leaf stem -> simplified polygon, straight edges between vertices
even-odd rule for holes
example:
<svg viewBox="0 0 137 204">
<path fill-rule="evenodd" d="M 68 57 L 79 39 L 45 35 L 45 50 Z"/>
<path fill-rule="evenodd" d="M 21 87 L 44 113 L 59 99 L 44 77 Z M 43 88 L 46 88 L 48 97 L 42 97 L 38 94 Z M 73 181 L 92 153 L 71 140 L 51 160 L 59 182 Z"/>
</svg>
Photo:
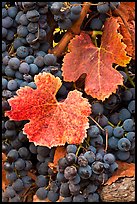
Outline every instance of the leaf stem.
<svg viewBox="0 0 137 204">
<path fill-rule="evenodd" d="M 135 84 L 129 74 L 128 71 L 127 67 L 125 67 L 125 71 L 128 77 L 128 79 L 133 87 L 135 88 Z"/>
</svg>

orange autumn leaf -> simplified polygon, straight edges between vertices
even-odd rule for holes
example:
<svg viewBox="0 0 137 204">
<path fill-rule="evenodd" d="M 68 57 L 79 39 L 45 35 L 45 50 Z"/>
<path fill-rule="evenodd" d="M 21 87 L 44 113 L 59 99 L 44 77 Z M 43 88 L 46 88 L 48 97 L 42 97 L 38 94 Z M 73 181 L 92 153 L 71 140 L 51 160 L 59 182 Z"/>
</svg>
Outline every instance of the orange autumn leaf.
<svg viewBox="0 0 137 204">
<path fill-rule="evenodd" d="M 110 185 L 117 180 L 122 177 L 133 177 L 135 174 L 135 164 L 133 163 L 128 163 L 120 161 L 116 161 L 118 165 L 118 168 L 114 173 L 108 180 L 105 184 Z"/>
<path fill-rule="evenodd" d="M 75 82 L 82 74 L 86 73 L 85 84 L 85 92 L 93 97 L 103 101 L 111 95 L 111 94 L 116 92 L 118 85 L 123 85 L 123 79 L 121 74 L 111 66 L 114 63 L 124 67 L 129 63 L 131 58 L 127 56 L 125 51 L 126 45 L 121 42 L 122 36 L 118 31 L 119 25 L 116 18 L 111 17 L 104 23 L 104 30 L 102 35 L 101 44 L 100 48 L 96 47 L 92 42 L 90 36 L 83 31 L 78 37 L 78 35 L 69 42 L 68 48 L 70 52 L 66 54 L 63 60 L 63 68 L 62 66 L 64 81 L 71 81 Z"/>
<path fill-rule="evenodd" d="M 61 86 L 61 81 L 58 77 L 54 77 L 51 73 L 41 73 L 33 77 L 37 87 L 35 90 L 30 87 L 23 87 L 16 91 L 17 95 L 9 99 L 8 101 L 11 107 L 11 111 L 6 111 L 5 116 L 7 116 L 12 120 L 18 120 L 16 121 L 25 120 L 30 120 L 30 122 L 24 125 L 23 131 L 27 136 L 30 142 L 34 142 L 36 146 L 37 145 L 46 146 L 50 148 L 56 146 L 64 145 L 66 142 L 70 144 L 74 143 L 77 144 L 81 143 L 87 137 L 86 130 L 89 126 L 88 117 L 91 113 L 91 109 L 87 99 L 82 97 L 82 93 L 76 90 L 69 92 L 67 98 L 62 102 L 58 102 L 55 96 L 57 92 Z"/>
<path fill-rule="evenodd" d="M 58 170 L 56 169 L 58 162 L 58 160 L 66 155 L 66 148 L 63 146 L 58 146 L 55 151 L 53 163 L 51 162 L 48 163 L 48 165 L 52 170 L 53 168 L 54 173 L 55 172 Z"/>
<path fill-rule="evenodd" d="M 35 194 L 33 197 L 33 202 L 53 202 L 51 201 L 47 198 L 43 200 L 40 200 Z M 55 202 L 62 202 L 62 201 L 64 198 L 60 196 L 58 200 Z"/>
<path fill-rule="evenodd" d="M 121 2 L 119 8 L 113 11 L 113 15 L 118 16 L 119 16 L 118 19 L 119 25 L 120 23 L 119 31 L 123 37 L 122 41 L 127 45 L 126 50 L 128 55 L 135 59 L 135 2 Z"/>
<path fill-rule="evenodd" d="M 4 163 L 6 160 L 6 156 L 3 152 L 2 154 L 2 190 L 4 191 L 9 182 L 8 181 L 6 178 L 6 171 L 4 169 Z"/>
<path fill-rule="evenodd" d="M 33 197 L 33 202 L 51 202 L 48 198 L 41 200 L 35 195 Z"/>
<path fill-rule="evenodd" d="M 121 2 L 118 8 L 118 10 L 123 18 L 127 21 L 135 20 L 135 2 Z M 118 15 L 117 10 L 113 10 L 113 12 L 112 10 L 113 14 Z"/>
</svg>

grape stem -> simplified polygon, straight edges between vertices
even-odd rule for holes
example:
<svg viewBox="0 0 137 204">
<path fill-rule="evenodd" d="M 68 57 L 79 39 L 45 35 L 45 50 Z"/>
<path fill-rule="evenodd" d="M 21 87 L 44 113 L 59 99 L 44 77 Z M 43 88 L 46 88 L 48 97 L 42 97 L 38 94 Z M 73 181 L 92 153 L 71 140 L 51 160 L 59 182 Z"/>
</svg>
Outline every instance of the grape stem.
<svg viewBox="0 0 137 204">
<path fill-rule="evenodd" d="M 80 31 L 81 24 L 82 26 L 83 21 L 89 10 L 90 6 L 88 2 L 84 2 L 82 10 L 79 18 L 65 34 L 58 44 L 53 49 L 49 49 L 48 52 L 48 53 L 56 55 L 58 57 L 62 56 L 66 47 L 70 41 L 74 36 L 79 34 L 81 30 Z"/>
<path fill-rule="evenodd" d="M 87 149 L 83 147 L 82 144 L 80 144 L 76 152 L 76 156 L 78 156 L 78 154 L 81 148 L 85 149 L 85 150 Z"/>
<path fill-rule="evenodd" d="M 127 67 L 125 67 L 125 71 L 128 77 L 128 79 L 133 87 L 135 88 L 135 84 L 129 74 L 128 71 Z"/>
<path fill-rule="evenodd" d="M 99 124 L 92 116 L 88 116 L 100 129 L 104 132 L 105 131 Z"/>
<path fill-rule="evenodd" d="M 114 128 L 115 126 L 109 121 L 108 120 L 108 124 Z"/>
<path fill-rule="evenodd" d="M 36 175 L 31 172 L 28 172 L 28 176 L 29 176 L 34 180 L 36 180 Z"/>
<path fill-rule="evenodd" d="M 106 133 L 105 137 L 106 135 L 106 139 L 105 150 L 104 150 L 106 153 L 108 146 L 108 130 L 106 128 L 106 130 L 101 127 L 96 120 L 93 120 L 95 119 L 91 116 L 89 116 L 90 119 L 94 121 L 95 124 L 96 122 L 96 124 L 102 131 Z"/>
<path fill-rule="evenodd" d="M 106 139 L 105 150 L 104 150 L 106 153 L 108 146 L 108 130 L 107 129 L 105 130 L 106 134 L 105 137 L 106 135 Z"/>
</svg>

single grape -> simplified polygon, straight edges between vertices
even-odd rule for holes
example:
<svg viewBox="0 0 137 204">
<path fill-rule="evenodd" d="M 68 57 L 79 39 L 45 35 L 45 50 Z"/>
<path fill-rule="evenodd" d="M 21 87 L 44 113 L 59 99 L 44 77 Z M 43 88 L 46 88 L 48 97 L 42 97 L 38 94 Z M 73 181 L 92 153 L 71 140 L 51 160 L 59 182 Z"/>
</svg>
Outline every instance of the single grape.
<svg viewBox="0 0 137 204">
<path fill-rule="evenodd" d="M 118 150 L 116 153 L 117 160 L 118 159 L 122 161 L 126 161 L 130 156 L 130 152 L 128 151 L 124 151 Z"/>
<path fill-rule="evenodd" d="M 44 177 L 46 176 L 40 175 L 36 177 L 36 181 L 35 181 L 37 186 L 39 187 L 43 187 L 47 185 L 47 179 Z"/>
<path fill-rule="evenodd" d="M 92 103 L 92 113 L 96 115 L 101 114 L 103 114 L 104 108 L 103 109 L 103 104 L 102 104 L 98 102 L 94 102 L 96 103 Z"/>
<path fill-rule="evenodd" d="M 63 173 L 59 172 L 58 172 L 56 176 L 57 181 L 62 182 L 67 182 L 67 179 L 65 178 Z"/>
<path fill-rule="evenodd" d="M 96 161 L 102 161 L 103 157 L 101 153 L 97 152 L 99 153 L 96 153 L 95 158 Z"/>
<path fill-rule="evenodd" d="M 51 65 L 55 65 L 57 60 L 56 56 L 53 54 L 48 54 L 44 56 L 44 61 L 45 65 L 50 66 Z"/>
<path fill-rule="evenodd" d="M 18 151 L 13 149 L 9 151 L 7 155 L 8 161 L 13 162 L 17 160 L 19 156 Z"/>
<path fill-rule="evenodd" d="M 98 127 L 96 126 L 98 125 L 91 125 L 89 129 L 88 130 L 88 137 L 89 135 L 92 139 L 93 138 L 97 137 L 100 133 L 100 131 Z"/>
<path fill-rule="evenodd" d="M 75 163 L 76 163 L 77 159 L 76 155 L 73 153 L 69 153 L 67 154 L 66 155 L 66 159 L 69 165 Z"/>
<path fill-rule="evenodd" d="M 119 138 L 117 138 L 114 136 L 113 136 L 109 138 L 108 141 L 108 146 L 112 149 L 116 150 L 118 146 L 118 144 Z"/>
<path fill-rule="evenodd" d="M 74 179 L 76 177 L 77 171 L 76 167 L 74 166 L 67 166 L 64 171 L 64 177 L 69 180 L 70 179 Z"/>
<path fill-rule="evenodd" d="M 5 191 L 8 197 L 13 198 L 15 195 L 16 197 L 16 192 L 13 188 L 12 186 L 7 186 L 6 190 Z"/>
<path fill-rule="evenodd" d="M 99 194 L 97 193 L 92 193 L 94 194 L 90 194 L 88 197 L 88 202 L 99 202 Z"/>
<path fill-rule="evenodd" d="M 27 27 L 28 26 L 19 25 L 17 28 L 17 33 L 19 37 L 21 37 L 25 38 L 28 34 L 29 33 Z"/>
<path fill-rule="evenodd" d="M 103 25 L 103 22 L 98 18 L 94 18 L 91 20 L 90 27 L 92 30 L 101 30 Z"/>
<path fill-rule="evenodd" d="M 68 182 L 66 183 L 61 183 L 60 190 L 60 195 L 63 197 L 69 197 L 71 195 L 70 192 L 69 187 L 69 183 Z"/>
<path fill-rule="evenodd" d="M 98 188 L 98 186 L 94 184 L 91 183 L 88 185 L 87 186 L 84 190 L 83 193 L 85 197 L 88 197 L 91 193 L 95 193 Z"/>
<path fill-rule="evenodd" d="M 113 134 L 113 127 L 109 125 L 105 126 L 104 129 L 108 131 L 108 135 L 110 138 Z M 104 134 L 106 134 L 105 132 Z"/>
<path fill-rule="evenodd" d="M 109 4 L 108 2 L 98 2 L 97 9 L 98 12 L 101 13 L 107 13 L 109 10 L 110 9 Z"/>
<path fill-rule="evenodd" d="M 118 126 L 114 128 L 113 133 L 115 137 L 120 138 L 122 137 L 124 133 L 124 129 L 121 127 Z"/>
<path fill-rule="evenodd" d="M 36 192 L 36 196 L 41 200 L 46 199 L 48 192 L 48 190 L 47 190 L 43 187 L 39 188 L 38 189 Z"/>
<path fill-rule="evenodd" d="M 118 168 L 118 164 L 115 162 L 112 164 L 111 164 L 109 169 L 111 173 L 115 173 L 113 172 L 116 171 Z"/>
<path fill-rule="evenodd" d="M 6 179 L 11 183 L 12 183 L 17 179 L 17 175 L 14 171 L 12 172 L 7 172 L 6 175 Z"/>
<path fill-rule="evenodd" d="M 84 155 L 80 155 L 79 157 L 78 155 L 78 162 L 79 166 L 87 166 L 88 165 L 88 161 L 86 157 Z"/>
<path fill-rule="evenodd" d="M 115 162 L 115 157 L 112 153 L 109 153 L 105 154 L 103 159 L 105 163 L 112 164 Z"/>
<path fill-rule="evenodd" d="M 22 171 L 25 167 L 25 161 L 23 159 L 19 158 L 15 161 L 15 168 L 20 171 L 21 169 Z"/>
<path fill-rule="evenodd" d="M 24 46 L 21 46 L 17 48 L 16 52 L 18 57 L 23 58 L 27 57 L 29 54 L 28 48 Z"/>
<path fill-rule="evenodd" d="M 37 153 L 46 158 L 49 154 L 50 150 L 48 147 L 40 146 L 38 146 L 37 149 Z"/>
<path fill-rule="evenodd" d="M 112 124 L 117 125 L 119 121 L 119 114 L 120 113 L 116 112 L 112 114 L 111 113 L 109 120 Z"/>
<path fill-rule="evenodd" d="M 78 172 L 79 176 L 83 179 L 87 179 L 90 178 L 91 174 L 92 176 L 92 170 L 90 166 L 88 164 L 87 166 L 83 166 L 85 167 L 81 166 L 79 167 Z"/>
<path fill-rule="evenodd" d="M 20 64 L 19 71 L 24 74 L 26 73 L 29 73 L 30 69 L 30 64 L 29 66 L 26 62 L 23 62 Z"/>
<path fill-rule="evenodd" d="M 69 183 L 69 189 L 72 195 L 76 195 L 80 193 L 80 184 L 74 184 L 70 182 Z"/>
<path fill-rule="evenodd" d="M 123 123 L 123 127 L 125 131 L 131 132 L 135 130 L 135 121 L 134 123 L 133 119 L 126 119 Z"/>
<path fill-rule="evenodd" d="M 23 182 L 22 179 L 18 178 L 12 185 L 13 189 L 18 192 L 19 191 L 23 190 L 24 188 Z"/>
<path fill-rule="evenodd" d="M 122 122 L 123 121 L 127 119 L 131 118 L 131 114 L 129 110 L 125 108 L 124 108 L 120 110 L 119 114 L 119 118 Z"/>
<path fill-rule="evenodd" d="M 27 19 L 31 22 L 37 22 L 39 20 L 40 16 L 39 12 L 36 10 L 29 10 L 31 11 L 27 11 L 26 15 Z"/>
<path fill-rule="evenodd" d="M 118 142 L 118 148 L 122 151 L 129 151 L 131 147 L 131 144 L 130 140 L 129 140 L 126 138 L 121 138 Z"/>
<path fill-rule="evenodd" d="M 6 89 L 7 87 L 8 82 L 7 79 L 6 79 L 2 77 L 2 90 Z"/>
<path fill-rule="evenodd" d="M 16 16 L 18 11 L 18 7 L 12 6 L 10 7 L 9 7 L 7 11 L 8 11 L 8 15 L 12 18 L 16 18 L 14 17 Z"/>
<path fill-rule="evenodd" d="M 71 10 L 71 12 L 77 15 L 80 14 L 80 13 L 82 9 L 83 8 L 79 5 L 80 6 L 72 6 L 70 10 Z"/>
<path fill-rule="evenodd" d="M 92 170 L 95 174 L 100 174 L 104 171 L 104 167 L 103 163 L 99 161 L 94 161 L 96 162 L 93 162 L 91 166 Z"/>
<path fill-rule="evenodd" d="M 7 86 L 7 88 L 11 91 L 17 90 L 18 86 L 17 82 L 14 80 L 9 80 Z"/>
<path fill-rule="evenodd" d="M 101 114 L 103 115 L 99 115 L 98 118 L 98 122 L 101 126 L 102 127 L 109 125 L 108 124 L 108 119 L 105 115 Z"/>
<path fill-rule="evenodd" d="M 72 26 L 72 22 L 69 18 L 65 18 L 65 19 L 58 21 L 58 25 L 61 29 L 65 30 L 66 28 L 66 30 L 70 28 Z"/>
<path fill-rule="evenodd" d="M 134 100 L 130 101 L 130 103 L 128 105 L 128 110 L 129 110 L 131 114 L 135 113 L 135 100 Z M 126 117 L 126 119 L 127 119 L 127 118 Z"/>
<path fill-rule="evenodd" d="M 127 102 L 131 100 L 132 98 L 132 92 L 129 90 L 124 90 L 126 91 L 122 92 L 121 97 L 123 101 Z"/>
<path fill-rule="evenodd" d="M 54 192 L 51 190 L 49 190 L 47 195 L 48 199 L 52 202 L 56 202 L 58 200 L 60 195 L 58 194 L 60 193 Z"/>
<path fill-rule="evenodd" d="M 134 142 L 135 140 L 135 132 L 129 132 L 126 134 L 126 138 L 131 142 Z"/>
<path fill-rule="evenodd" d="M 21 158 L 25 159 L 29 158 L 30 154 L 30 153 L 26 147 L 22 147 L 20 148 L 19 148 L 18 152 Z"/>
<path fill-rule="evenodd" d="M 72 144 L 73 145 L 70 144 L 66 146 L 68 147 L 66 149 L 67 153 L 74 153 L 75 154 L 77 150 L 77 146 Z"/>
<path fill-rule="evenodd" d="M 99 146 L 103 145 L 103 137 L 100 135 L 97 136 L 99 137 L 93 138 L 91 139 L 90 144 L 91 145 L 95 147 L 99 147 Z"/>
<path fill-rule="evenodd" d="M 86 151 L 83 156 L 88 160 L 88 163 L 93 163 L 95 160 L 95 154 L 91 151 Z"/>
<path fill-rule="evenodd" d="M 76 194 L 73 198 L 73 202 L 79 202 L 77 203 L 81 202 L 85 202 L 85 199 L 83 195 L 79 194 L 77 196 Z"/>
</svg>

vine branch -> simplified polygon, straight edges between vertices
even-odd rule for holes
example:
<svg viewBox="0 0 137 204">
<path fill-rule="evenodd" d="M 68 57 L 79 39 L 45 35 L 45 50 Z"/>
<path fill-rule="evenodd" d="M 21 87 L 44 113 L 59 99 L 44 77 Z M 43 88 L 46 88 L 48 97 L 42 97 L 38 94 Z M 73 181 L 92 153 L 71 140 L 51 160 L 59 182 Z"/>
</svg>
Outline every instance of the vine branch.
<svg viewBox="0 0 137 204">
<path fill-rule="evenodd" d="M 87 13 L 88 13 L 90 6 L 88 2 L 84 2 L 82 10 L 79 18 L 74 24 L 65 34 L 58 44 L 53 49 L 49 49 L 48 53 L 56 55 L 58 57 L 62 56 L 63 53 L 66 47 L 72 38 L 76 35 L 80 33 L 80 28 Z"/>
</svg>

